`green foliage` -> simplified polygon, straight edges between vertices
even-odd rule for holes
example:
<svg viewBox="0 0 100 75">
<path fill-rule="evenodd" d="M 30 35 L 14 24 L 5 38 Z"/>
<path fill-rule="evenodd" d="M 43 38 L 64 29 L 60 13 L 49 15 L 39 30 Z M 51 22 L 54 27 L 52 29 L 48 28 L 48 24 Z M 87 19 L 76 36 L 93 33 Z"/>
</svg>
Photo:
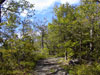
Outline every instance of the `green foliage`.
<svg viewBox="0 0 100 75">
<path fill-rule="evenodd" d="M 89 65 L 85 64 L 73 66 L 71 66 L 63 67 L 68 71 L 69 75 L 99 75 L 100 73 L 100 64 L 96 63 L 92 64 L 94 65 L 91 65 L 87 64 Z"/>
<path fill-rule="evenodd" d="M 30 35 L 34 35 L 32 33 L 31 22 L 29 18 L 30 18 L 34 15 L 31 13 L 35 13 L 33 11 L 33 4 L 31 4 L 28 2 L 24 0 L 21 0 L 17 2 L 13 0 L 12 1 L 8 3 L 7 7 L 7 11 L 9 11 L 9 13 L 5 13 L 5 10 L 3 10 L 5 14 L 4 17 L 5 15 L 4 20 L 5 18 L 6 22 L 0 24 L 1 28 L 0 35 L 0 66 L 1 64 L 0 69 L 0 75 L 15 75 L 19 74 L 22 75 L 27 74 L 29 75 L 31 71 L 31 73 L 32 73 L 35 66 L 37 60 L 38 60 L 43 57 L 39 55 L 41 54 L 39 53 L 37 54 L 38 49 L 37 46 L 34 45 L 34 40 L 36 39 L 32 36 Z M 22 18 L 20 14 L 24 12 L 22 11 L 28 11 L 28 13 L 24 19 L 25 20 L 21 19 Z M 22 31 L 20 32 L 16 33 L 18 32 L 16 31 Z M 20 37 L 18 36 L 19 34 L 20 36 Z M 23 27 L 22 29 L 20 28 Z M 22 35 L 20 34 L 23 33 Z M 19 28 L 21 29 L 18 29 Z"/>
<path fill-rule="evenodd" d="M 95 2 L 90 1 L 85 4 L 83 4 L 79 6 L 75 7 L 68 4 L 64 4 L 59 6 L 60 7 L 55 7 L 54 9 L 56 17 L 51 24 L 48 25 L 48 35 L 49 33 L 48 37 L 50 42 L 48 43 L 51 44 L 50 47 L 51 52 L 56 52 L 56 53 L 59 57 L 60 55 L 62 56 L 66 55 L 66 53 L 63 52 L 67 52 L 67 54 L 68 57 L 80 58 L 81 60 L 81 58 L 86 60 L 89 59 L 96 59 L 97 61 L 98 57 L 99 47 L 96 40 L 98 40 L 98 42 L 99 42 L 98 38 L 100 37 L 99 34 L 100 30 L 98 22 L 99 22 L 99 15 L 100 11 L 98 11 L 100 7 L 100 4 L 95 3 Z"/>
<path fill-rule="evenodd" d="M 79 63 L 81 61 L 80 65 L 76 65 L 74 66 L 70 65 L 66 67 L 65 65 L 65 69 L 69 72 L 70 75 L 99 75 L 100 73 L 100 64 L 94 62 L 96 61 L 100 61 L 100 45 L 99 47 L 100 41 L 100 22 L 99 18 L 100 14 L 100 4 L 92 0 L 87 0 L 88 2 L 82 0 L 82 4 L 76 7 L 68 4 L 63 4 L 58 7 L 56 7 L 54 8 L 54 12 L 56 16 L 57 17 L 53 19 L 52 23 L 50 23 L 46 26 L 41 23 L 37 23 L 41 25 L 31 26 L 34 24 L 33 23 L 30 19 L 34 16 L 33 12 L 34 13 L 33 9 L 34 5 L 33 5 L 28 2 L 24 0 L 20 0 L 16 5 L 16 2 L 13 0 L 12 1 L 8 3 L 7 11 L 8 9 L 9 11 L 9 13 L 5 14 L 4 20 L 6 20 L 6 22 L 2 23 L 0 23 L 0 63 L 0 73 L 3 75 L 12 75 L 21 74 L 19 75 L 29 74 L 30 70 L 32 72 L 36 64 L 36 60 L 37 61 L 40 59 L 46 58 L 50 56 L 62 57 L 61 56 L 68 58 L 67 61 L 68 62 L 71 60 L 75 59 L 79 59 Z M 23 19 L 21 18 L 20 14 L 24 12 L 25 11 L 29 12 L 26 15 Z M 87 62 L 90 62 L 93 61 L 93 64 L 89 65 L 88 66 Z M 36 34 L 39 33 L 39 35 Z"/>
</svg>

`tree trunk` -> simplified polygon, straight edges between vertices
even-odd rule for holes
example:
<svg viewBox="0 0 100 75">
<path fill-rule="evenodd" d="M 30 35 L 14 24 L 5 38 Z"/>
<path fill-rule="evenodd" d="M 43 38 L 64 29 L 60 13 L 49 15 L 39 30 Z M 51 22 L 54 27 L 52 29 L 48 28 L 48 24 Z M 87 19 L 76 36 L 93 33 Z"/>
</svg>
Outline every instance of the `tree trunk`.
<svg viewBox="0 0 100 75">
<path fill-rule="evenodd" d="M 44 30 L 42 30 L 41 42 L 41 47 L 43 50 L 44 46 Z"/>
<path fill-rule="evenodd" d="M 67 60 L 67 51 L 65 49 L 65 60 Z"/>
<path fill-rule="evenodd" d="M 0 5 L 0 24 L 1 22 L 1 3 Z"/>
<path fill-rule="evenodd" d="M 92 21 L 92 25 L 90 31 L 90 40 L 91 38 L 90 47 L 90 52 L 92 52 L 94 48 L 93 45 L 93 30 L 94 32 L 93 20 Z"/>
<path fill-rule="evenodd" d="M 93 18 L 91 22 L 91 23 L 90 36 L 90 41 L 91 39 L 90 44 L 90 50 L 87 58 L 88 58 L 90 62 L 91 60 L 91 53 L 92 53 L 94 49 L 93 42 L 93 37 L 94 29 L 93 22 Z"/>
</svg>

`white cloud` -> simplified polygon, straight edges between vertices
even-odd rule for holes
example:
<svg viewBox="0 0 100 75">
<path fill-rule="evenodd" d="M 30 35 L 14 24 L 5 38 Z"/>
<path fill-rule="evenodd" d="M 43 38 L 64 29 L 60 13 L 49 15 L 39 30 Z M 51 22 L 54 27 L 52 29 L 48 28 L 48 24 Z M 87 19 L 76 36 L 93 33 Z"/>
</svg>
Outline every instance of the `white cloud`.
<svg viewBox="0 0 100 75">
<path fill-rule="evenodd" d="M 60 0 L 61 3 L 64 4 L 67 2 L 70 4 L 76 4 L 80 2 L 80 0 Z"/>
<path fill-rule="evenodd" d="M 21 14 L 21 16 L 25 17 L 27 15 L 28 11 L 26 10 L 24 10 Z"/>
<path fill-rule="evenodd" d="M 17 33 L 18 38 L 22 38 L 21 34 L 22 33 L 18 32 Z"/>
<path fill-rule="evenodd" d="M 35 9 L 39 11 L 46 9 L 51 6 L 56 2 L 58 2 L 62 4 L 65 4 L 67 2 L 70 4 L 74 4 L 79 3 L 80 0 L 26 0 L 29 1 L 31 3 L 35 4 Z"/>
<path fill-rule="evenodd" d="M 35 4 L 35 9 L 40 11 L 44 9 L 46 9 L 56 2 L 58 0 L 28 0 L 29 2 Z"/>
<path fill-rule="evenodd" d="M 68 3 L 72 5 L 72 4 L 76 4 L 80 2 L 80 0 L 26 0 L 28 1 L 33 4 L 34 4 L 35 8 L 35 10 L 38 12 L 35 14 L 45 14 L 45 13 L 50 11 L 47 11 L 51 9 L 47 9 L 50 7 L 56 3 L 54 2 L 60 2 L 58 3 L 64 4 L 68 2 Z M 28 12 L 27 11 L 23 11 L 21 14 L 21 16 L 25 17 L 26 16 Z"/>
</svg>

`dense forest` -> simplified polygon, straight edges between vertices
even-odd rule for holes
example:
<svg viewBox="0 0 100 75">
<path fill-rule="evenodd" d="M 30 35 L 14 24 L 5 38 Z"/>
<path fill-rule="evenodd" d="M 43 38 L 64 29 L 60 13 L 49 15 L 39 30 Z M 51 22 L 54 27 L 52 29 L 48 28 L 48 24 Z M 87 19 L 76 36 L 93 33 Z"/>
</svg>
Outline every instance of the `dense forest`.
<svg viewBox="0 0 100 75">
<path fill-rule="evenodd" d="M 52 57 L 56 58 L 61 57 L 64 59 L 61 59 L 64 64 L 64 65 L 60 62 L 61 67 L 63 67 L 66 71 L 68 75 L 100 75 L 100 25 L 100 5 L 99 0 L 81 0 L 81 1 L 80 5 L 76 6 L 69 5 L 68 3 L 57 6 L 54 7 L 54 13 L 55 15 L 53 19 L 52 18 L 52 23 L 47 23 L 47 21 L 45 17 L 44 20 L 34 20 L 35 13 L 34 4 L 29 3 L 28 1 L 22 0 L 16 2 L 15 0 L 11 0 L 10 2 L 5 2 L 2 6 L 2 14 L 0 26 L 0 75 L 34 75 L 33 72 L 38 60 Z M 24 18 L 20 15 L 24 12 L 22 11 L 26 11 L 28 12 Z"/>
</svg>

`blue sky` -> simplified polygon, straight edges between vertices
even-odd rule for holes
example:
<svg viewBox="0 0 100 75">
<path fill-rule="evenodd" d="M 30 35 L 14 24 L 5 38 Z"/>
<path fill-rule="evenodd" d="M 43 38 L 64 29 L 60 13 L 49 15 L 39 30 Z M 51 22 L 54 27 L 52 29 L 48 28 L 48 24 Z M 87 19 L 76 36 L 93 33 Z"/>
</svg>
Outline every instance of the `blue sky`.
<svg viewBox="0 0 100 75">
<path fill-rule="evenodd" d="M 53 11 L 53 7 L 56 5 L 60 4 L 64 4 L 68 2 L 70 5 L 76 5 L 80 3 L 80 0 L 26 0 L 28 1 L 33 4 L 34 4 L 35 14 L 35 18 L 36 16 L 38 20 L 39 19 L 47 18 L 48 22 L 51 22 L 52 20 L 53 15 L 54 17 Z M 24 16 L 25 16 L 25 13 L 21 14 Z"/>
<path fill-rule="evenodd" d="M 46 18 L 48 22 L 47 24 L 51 22 L 52 22 L 52 18 L 54 17 L 53 9 L 55 5 L 57 5 L 69 3 L 71 5 L 79 5 L 80 4 L 80 0 L 28 0 L 26 1 L 30 1 L 29 2 L 34 4 L 35 14 L 36 20 L 38 20 L 38 19 L 42 21 L 43 22 L 44 22 L 43 19 Z M 37 32 L 38 35 L 40 35 L 40 32 Z M 26 16 L 24 15 L 26 14 L 22 13 L 23 16 Z M 33 18 L 33 20 L 34 20 L 34 19 Z"/>
<path fill-rule="evenodd" d="M 34 4 L 35 8 L 34 6 L 35 12 L 35 18 L 36 16 L 38 21 L 38 19 L 41 20 L 44 18 L 45 18 L 49 21 L 47 22 L 52 22 L 52 19 L 54 15 L 53 10 L 54 6 L 57 5 L 62 4 L 66 4 L 67 2 L 71 5 L 76 5 L 80 4 L 80 0 L 26 0 L 28 1 L 33 4 Z M 28 11 L 23 11 L 21 14 L 22 18 L 24 18 L 26 16 L 27 12 Z M 21 34 L 17 28 L 17 33 L 20 38 L 21 36 Z M 32 20 L 34 20 L 33 18 Z M 9 1 L 10 1 L 11 0 L 9 0 Z M 39 32 L 39 34 L 40 34 L 40 33 Z"/>
</svg>

